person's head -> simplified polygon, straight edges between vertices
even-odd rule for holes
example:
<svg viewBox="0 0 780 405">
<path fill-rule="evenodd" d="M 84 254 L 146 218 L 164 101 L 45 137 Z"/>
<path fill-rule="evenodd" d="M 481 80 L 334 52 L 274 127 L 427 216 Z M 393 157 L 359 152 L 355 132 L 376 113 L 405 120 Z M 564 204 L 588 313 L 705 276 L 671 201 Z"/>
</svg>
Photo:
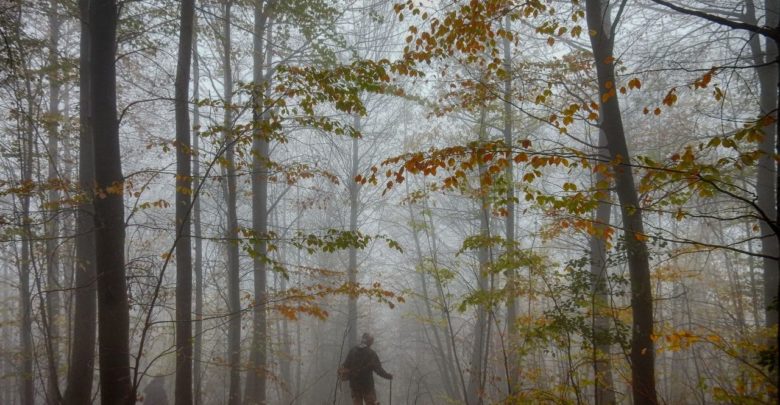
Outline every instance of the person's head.
<svg viewBox="0 0 780 405">
<path fill-rule="evenodd" d="M 374 341 L 374 337 L 370 334 L 367 332 L 363 334 L 361 338 L 361 345 L 366 347 L 370 347 L 372 345 Z"/>
</svg>

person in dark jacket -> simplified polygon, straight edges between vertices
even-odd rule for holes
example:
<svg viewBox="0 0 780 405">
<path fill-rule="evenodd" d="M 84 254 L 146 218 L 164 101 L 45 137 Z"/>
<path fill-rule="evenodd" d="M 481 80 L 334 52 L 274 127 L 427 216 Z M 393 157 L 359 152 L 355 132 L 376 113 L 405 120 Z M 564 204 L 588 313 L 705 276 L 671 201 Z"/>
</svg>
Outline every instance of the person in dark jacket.
<svg viewBox="0 0 780 405">
<path fill-rule="evenodd" d="M 351 349 L 342 365 L 343 372 L 346 373 L 350 386 L 353 405 L 377 405 L 373 374 L 374 372 L 385 379 L 392 380 L 393 376 L 383 369 L 378 356 L 375 351 L 370 348 L 374 340 L 373 336 L 368 333 L 364 333 L 361 339 L 361 343 L 357 346 Z"/>
</svg>

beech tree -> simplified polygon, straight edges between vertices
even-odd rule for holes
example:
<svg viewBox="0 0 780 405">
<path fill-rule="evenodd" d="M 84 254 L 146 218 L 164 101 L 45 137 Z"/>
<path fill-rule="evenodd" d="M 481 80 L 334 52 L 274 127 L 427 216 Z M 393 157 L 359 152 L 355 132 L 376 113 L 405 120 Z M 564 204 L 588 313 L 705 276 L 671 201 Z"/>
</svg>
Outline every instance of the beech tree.
<svg viewBox="0 0 780 405">
<path fill-rule="evenodd" d="M 83 195 L 81 203 L 77 205 L 76 224 L 76 253 L 74 290 L 74 314 L 73 341 L 68 370 L 67 387 L 62 401 L 67 404 L 81 404 L 89 401 L 92 396 L 97 319 L 96 296 L 96 263 L 95 259 L 94 210 L 93 206 L 95 174 L 93 136 L 91 126 L 89 56 L 90 49 L 89 18 L 90 0 L 79 0 L 80 27 L 79 46 L 79 66 L 80 70 L 79 81 L 79 193 Z"/>
<path fill-rule="evenodd" d="M 191 218 L 192 201 L 191 197 L 193 188 L 191 159 L 192 153 L 190 138 L 189 99 L 190 65 L 192 60 L 194 12 L 195 7 L 194 0 L 186 0 L 181 3 L 180 34 L 176 78 L 176 145 L 177 149 L 176 192 L 176 346 L 177 354 L 175 400 L 177 405 L 193 404 L 192 357 L 193 348 L 192 335 L 192 269 Z"/>
<path fill-rule="evenodd" d="M 96 195 L 94 201 L 95 252 L 98 306 L 98 338 L 101 399 L 103 403 L 131 403 L 135 400 L 130 377 L 129 324 L 129 312 L 125 271 L 124 245 L 125 241 L 124 194 L 124 178 L 122 174 L 117 113 L 116 86 L 116 43 L 118 12 L 117 3 L 113 0 L 92 0 L 89 5 L 90 61 L 89 72 L 91 77 L 89 105 L 92 119 Z"/>
</svg>

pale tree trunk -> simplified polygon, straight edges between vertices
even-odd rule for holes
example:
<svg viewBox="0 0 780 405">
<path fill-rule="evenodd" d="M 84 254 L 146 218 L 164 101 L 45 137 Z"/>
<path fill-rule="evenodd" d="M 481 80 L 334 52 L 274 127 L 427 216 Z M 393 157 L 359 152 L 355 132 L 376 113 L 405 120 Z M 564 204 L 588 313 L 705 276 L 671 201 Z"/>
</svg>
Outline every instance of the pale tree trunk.
<svg viewBox="0 0 780 405">
<path fill-rule="evenodd" d="M 611 318 L 608 314 L 610 309 L 608 284 L 607 243 L 605 231 L 610 227 L 610 220 L 611 206 L 609 200 L 609 180 L 605 173 L 597 171 L 594 180 L 597 188 L 601 184 L 607 184 L 606 189 L 597 189 L 603 196 L 599 198 L 594 220 L 594 233 L 590 238 L 590 269 L 592 281 L 593 342 L 593 367 L 595 379 L 594 386 L 595 396 L 594 401 L 596 405 L 616 404 L 612 372 L 612 365 L 610 356 L 611 342 Z M 598 153 L 599 159 L 605 161 L 609 160 L 605 135 L 603 131 L 599 131 L 599 148 Z"/>
<path fill-rule="evenodd" d="M 516 297 L 517 272 L 514 266 L 507 271 L 507 304 L 506 323 L 508 342 L 508 352 L 507 383 L 508 393 L 511 398 L 520 389 L 520 358 L 518 354 L 517 345 L 520 339 L 516 329 L 516 320 L 518 316 Z M 505 147 L 511 152 L 513 145 L 512 110 L 512 69 L 511 48 L 509 39 L 505 37 L 503 41 L 504 63 L 504 69 L 506 76 L 504 80 L 504 126 L 503 131 Z M 515 202 L 514 179 L 514 163 L 510 154 L 507 159 L 508 164 L 505 170 L 505 176 L 507 184 L 506 197 L 505 239 L 506 255 L 512 259 L 515 248 Z M 511 18 L 507 15 L 504 22 L 504 31 L 510 32 Z"/>
<path fill-rule="evenodd" d="M 348 180 L 348 184 L 350 204 L 349 229 L 350 233 L 354 234 L 358 231 L 359 191 L 360 186 L 355 180 L 358 172 L 359 158 L 359 144 L 357 138 L 353 138 L 351 144 L 351 154 L 350 177 Z M 350 295 L 348 299 L 347 328 L 348 332 L 347 347 L 355 347 L 358 343 L 358 328 L 357 295 Z M 357 280 L 357 250 L 355 246 L 350 246 L 348 253 L 348 281 L 352 286 L 356 286 Z M 360 132 L 362 128 L 361 118 L 355 114 L 353 121 L 353 125 L 356 131 Z"/>
<path fill-rule="evenodd" d="M 442 315 L 446 324 L 446 328 L 444 328 L 446 351 L 449 368 L 453 373 L 457 371 L 457 377 L 460 382 L 460 386 L 463 400 L 468 399 L 468 387 L 466 383 L 458 354 L 456 349 L 455 334 L 450 313 L 449 305 L 442 280 L 439 273 L 438 260 L 437 234 L 433 216 L 429 214 L 429 220 L 425 221 L 425 213 L 430 211 L 426 199 L 423 202 L 423 220 L 427 223 L 425 228 L 425 234 L 428 239 L 431 252 L 431 257 L 437 294 L 441 305 Z"/>
<path fill-rule="evenodd" d="M 279 320 L 276 328 L 279 348 L 277 358 L 277 362 L 279 366 L 279 380 L 276 386 L 280 389 L 279 397 L 282 404 L 292 404 L 294 400 L 292 389 L 291 362 L 291 348 L 292 344 L 290 336 L 289 320 L 287 316 L 282 316 Z M 274 271 L 274 289 L 279 281 L 278 292 L 279 296 L 286 297 L 288 278 Z M 271 219 L 270 226 L 279 230 L 278 210 L 270 210 Z M 287 263 L 284 250 L 276 250 L 277 254 L 276 259 L 278 263 Z M 267 362 L 273 365 L 273 357 Z M 287 229 L 282 235 L 282 239 L 286 235 Z"/>
<path fill-rule="evenodd" d="M 753 318 L 753 327 L 759 327 L 763 324 L 760 313 L 762 312 L 760 308 L 759 287 L 759 283 L 757 279 L 757 270 L 756 261 L 754 256 L 755 250 L 752 239 L 747 242 L 749 255 L 747 259 L 749 274 L 749 289 L 751 305 L 750 306 L 750 312 Z M 743 222 L 744 231 L 747 236 L 751 233 L 751 221 L 748 220 Z"/>
<path fill-rule="evenodd" d="M 19 270 L 20 310 L 20 322 L 21 364 L 20 371 L 21 375 L 19 388 L 21 405 L 31 405 L 35 403 L 33 362 L 34 350 L 32 331 L 32 299 L 30 287 L 30 275 L 32 259 L 32 231 L 30 213 L 31 197 L 30 193 L 23 193 L 20 198 L 21 206 L 21 226 L 22 230 L 21 247 L 21 254 Z M 24 117 L 24 122 L 19 127 L 22 139 L 20 139 L 21 150 L 20 162 L 23 184 L 31 184 L 33 171 L 33 142 L 34 130 L 31 117 Z M 32 114 L 32 103 L 28 101 L 28 114 Z"/>
<path fill-rule="evenodd" d="M 287 317 L 282 317 L 281 322 L 281 339 L 280 343 L 281 347 L 280 354 L 278 357 L 281 381 L 283 403 L 288 404 L 293 403 L 294 399 L 293 394 L 291 366 L 291 350 L 292 344 L 290 334 L 289 322 Z M 287 289 L 287 277 L 280 277 L 280 291 L 281 296 L 285 296 Z"/>
<path fill-rule="evenodd" d="M 474 325 L 474 337 L 470 365 L 470 373 L 468 386 L 467 401 L 469 405 L 483 404 L 483 364 L 486 353 L 486 336 L 488 317 L 486 305 L 481 303 L 476 305 L 476 313 L 477 319 Z M 487 275 L 489 263 L 489 254 L 487 246 L 487 240 L 489 236 L 490 204 L 488 199 L 486 186 L 479 185 L 479 208 L 480 230 L 479 234 L 481 239 L 477 254 L 478 258 L 477 285 L 477 291 L 488 291 Z M 480 143 L 486 140 L 485 128 L 486 110 L 483 108 L 480 114 L 479 131 Z M 479 170 L 480 180 L 486 173 L 486 167 L 480 163 Z"/>
<path fill-rule="evenodd" d="M 235 159 L 235 134 L 233 134 L 232 93 L 233 89 L 231 59 L 231 16 L 232 0 L 224 2 L 223 37 L 223 98 L 225 105 L 223 121 L 224 130 L 223 134 L 226 150 L 226 160 L 227 186 L 225 195 L 227 207 L 227 226 L 226 237 L 227 241 L 228 307 L 229 316 L 228 329 L 228 362 L 230 369 L 229 396 L 228 401 L 229 405 L 237 405 L 241 403 L 240 382 L 241 352 L 241 330 L 240 279 L 237 209 L 237 193 Z"/>
<path fill-rule="evenodd" d="M 193 36 L 194 0 L 182 0 L 181 5 L 179 46 L 175 86 L 176 150 L 176 175 L 175 188 L 176 244 L 175 248 L 176 258 L 176 313 L 175 317 L 176 363 L 175 398 L 176 405 L 192 405 L 192 258 L 190 209 L 192 192 L 190 127 L 189 110 L 189 92 L 190 66 L 192 58 Z"/>
<path fill-rule="evenodd" d="M 15 369 L 14 360 L 11 354 L 17 350 L 16 346 L 11 337 L 13 328 L 8 327 L 4 327 L 1 332 L 3 356 L 0 370 L 6 378 L 4 383 L 0 389 L 0 400 L 5 404 L 16 404 L 14 391 L 19 380 Z M 12 310 L 16 308 L 8 308 L 10 311 L 3 313 L 2 322 L 9 324 L 15 321 Z M 10 307 L 13 307 L 12 301 L 8 298 L 14 293 L 8 289 L 4 289 L 0 296 L 3 302 L 8 302 Z M 9 267 L 3 266 L 1 274 L 5 279 L 12 280 L 12 275 Z"/>
<path fill-rule="evenodd" d="M 303 366 L 302 361 L 303 352 L 302 339 L 301 322 L 299 321 L 295 323 L 296 327 L 296 342 L 295 379 L 294 398 L 301 398 L 303 392 L 302 381 Z M 295 265 L 296 269 L 301 269 L 301 249 L 296 249 L 296 256 Z M 302 215 L 297 215 L 295 219 L 295 231 L 301 231 L 300 220 Z M 302 276 L 299 272 L 297 282 L 296 284 L 299 289 L 302 285 Z M 301 201 L 300 196 L 300 187 L 296 191 L 296 202 L 299 203 Z"/>
<path fill-rule="evenodd" d="M 125 238 L 124 207 L 123 199 L 124 191 L 116 106 L 116 38 L 118 14 L 117 0 L 91 0 L 89 24 L 91 49 L 90 56 L 90 71 L 92 80 L 90 84 L 90 104 L 94 135 L 95 181 L 99 196 L 94 200 L 98 302 L 100 387 L 102 404 L 128 404 L 134 401 L 131 385 L 129 357 L 129 312 L 125 273 L 124 242 Z"/>
<path fill-rule="evenodd" d="M 732 302 L 734 306 L 734 316 L 736 320 L 736 325 L 737 331 L 741 336 L 745 333 L 747 326 L 745 315 L 745 309 L 742 282 L 740 279 L 740 267 L 733 262 L 731 254 L 728 250 L 722 250 L 724 266 L 727 274 L 730 296 Z M 728 242 L 724 231 L 722 222 L 719 222 L 712 227 L 714 233 L 717 237 L 719 242 L 722 246 L 726 246 Z"/>
<path fill-rule="evenodd" d="M 202 359 L 202 340 L 203 329 L 202 325 L 203 309 L 203 256 L 200 195 L 195 195 L 193 207 L 193 221 L 195 252 L 194 263 L 195 285 L 195 307 L 193 376 L 194 404 L 202 405 Z M 193 50 L 192 63 L 193 85 L 193 127 L 192 135 L 193 165 L 192 171 L 195 188 L 201 187 L 199 148 L 200 113 L 198 104 L 199 94 L 199 60 L 197 44 L 197 16 L 193 12 Z"/>
<path fill-rule="evenodd" d="M 253 65 L 253 77 L 254 85 L 252 99 L 253 114 L 252 171 L 252 222 L 254 235 L 253 250 L 253 267 L 255 299 L 253 313 L 253 332 L 250 353 L 251 367 L 247 370 L 245 398 L 245 404 L 266 404 L 267 358 L 267 321 L 266 308 L 268 236 L 268 171 L 270 156 L 269 135 L 263 131 L 261 123 L 266 118 L 263 93 L 264 93 L 265 73 L 263 68 L 265 53 L 264 40 L 271 2 L 257 1 L 254 8 Z"/>
<path fill-rule="evenodd" d="M 634 404 L 658 404 L 655 383 L 655 350 L 652 338 L 653 330 L 653 306 L 648 253 L 643 226 L 642 214 L 630 164 L 631 160 L 627 144 L 617 95 L 615 91 L 615 75 L 613 49 L 614 40 L 611 36 L 612 25 L 604 19 L 606 6 L 602 0 L 586 0 L 586 18 L 591 41 L 598 80 L 602 115 L 601 127 L 606 137 L 611 160 L 618 163 L 614 168 L 616 190 L 620 203 L 624 229 L 624 236 L 627 253 L 631 287 L 632 329 L 631 347 L 632 391 Z"/>
<path fill-rule="evenodd" d="M 67 405 L 88 404 L 91 398 L 93 381 L 96 329 L 96 282 L 93 193 L 94 189 L 94 150 L 90 111 L 90 87 L 89 58 L 90 50 L 87 20 L 89 15 L 89 0 L 79 0 L 79 10 L 81 18 L 80 51 L 79 68 L 80 103 L 79 116 L 80 129 L 79 136 L 79 191 L 83 196 L 78 206 L 76 228 L 76 260 L 75 275 L 73 343 L 68 370 L 67 388 L 65 392 L 63 403 Z"/>
<path fill-rule="evenodd" d="M 33 405 L 35 401 L 34 377 L 34 345 L 32 331 L 32 297 L 30 287 L 30 274 L 32 262 L 32 230 L 30 214 L 31 193 L 22 193 L 19 197 L 21 208 L 20 226 L 21 230 L 21 253 L 17 260 L 19 281 L 19 339 L 20 346 L 19 365 L 16 370 L 19 376 L 18 383 L 20 401 L 21 405 Z M 19 162 L 21 174 L 21 181 L 23 185 L 31 185 L 33 173 L 34 129 L 32 120 L 34 107 L 32 99 L 31 78 L 26 66 L 23 66 L 24 72 L 24 90 L 20 90 L 16 101 L 22 113 L 17 118 L 18 142 L 20 146 Z M 14 25 L 16 41 L 21 40 L 21 20 Z M 15 11 L 21 17 L 23 4 L 19 2 Z M 23 112 L 25 102 L 27 112 Z"/>
<path fill-rule="evenodd" d="M 428 323 L 433 334 L 433 342 L 430 342 L 427 326 L 423 328 L 426 338 L 435 350 L 435 358 L 441 378 L 445 386 L 445 391 L 450 398 L 456 398 L 459 396 L 454 384 L 453 371 L 447 358 L 442 340 L 438 317 L 434 316 L 433 310 L 431 304 L 431 298 L 428 289 L 428 282 L 425 270 L 425 262 L 422 251 L 419 234 L 420 224 L 425 222 L 415 220 L 414 204 L 410 203 L 408 205 L 410 225 L 414 243 L 419 270 L 421 295 Z M 408 182 L 405 182 L 406 195 L 410 197 Z"/>
<path fill-rule="evenodd" d="M 58 171 L 59 157 L 59 130 L 60 112 L 59 105 L 61 88 L 59 74 L 58 42 L 60 34 L 60 19 L 58 15 L 58 0 L 50 0 L 48 14 L 49 31 L 48 46 L 49 84 L 49 108 L 46 121 L 46 126 L 48 137 L 48 171 L 47 175 L 50 189 L 47 194 L 47 199 L 49 203 L 49 213 L 45 228 L 46 240 L 46 275 L 47 279 L 46 308 L 48 319 L 48 336 L 47 349 L 49 353 L 49 359 L 47 381 L 47 399 L 49 404 L 58 404 L 61 400 L 58 377 L 59 353 L 59 291 L 60 287 L 59 278 L 59 254 L 57 250 L 59 242 L 60 224 L 58 204 L 60 193 L 57 183 L 60 176 Z"/>
<path fill-rule="evenodd" d="M 759 82 L 760 90 L 759 103 L 762 116 L 768 115 L 777 120 L 778 86 L 778 65 L 774 62 L 778 56 L 777 42 L 766 38 L 763 50 L 761 45 L 762 37 L 753 34 L 749 43 Z M 764 136 L 758 148 L 764 153 L 759 159 L 757 167 L 756 190 L 758 207 L 773 221 L 777 219 L 776 194 L 777 167 L 774 158 L 777 129 L 776 125 L 768 125 L 762 128 Z M 763 257 L 765 320 L 766 327 L 774 327 L 778 322 L 778 312 L 771 303 L 777 298 L 778 276 L 778 262 L 777 258 L 780 253 L 777 236 L 768 222 L 760 220 L 759 227 L 761 234 L 761 251 Z M 778 25 L 780 8 L 776 0 L 765 0 L 765 26 L 774 27 Z M 753 0 L 746 0 L 746 19 L 749 24 L 759 25 Z"/>
<path fill-rule="evenodd" d="M 61 219 L 61 235 L 67 235 L 71 238 L 64 242 L 60 248 L 61 253 L 60 272 L 60 288 L 67 290 L 61 293 L 61 301 L 60 308 L 61 314 L 60 326 L 64 329 L 60 331 L 61 337 L 60 349 L 62 353 L 60 357 L 66 367 L 69 362 L 68 354 L 72 352 L 74 279 L 76 269 L 75 232 L 75 222 L 78 209 L 76 205 L 63 210 L 63 215 Z M 63 141 L 61 177 L 69 184 L 78 185 L 76 165 L 78 161 L 73 154 L 73 128 L 70 116 L 63 116 L 63 124 L 61 132 Z M 65 87 L 61 98 L 63 102 L 63 111 L 69 113 L 71 109 L 71 87 Z M 60 385 L 63 381 L 65 374 L 60 377 Z"/>
</svg>

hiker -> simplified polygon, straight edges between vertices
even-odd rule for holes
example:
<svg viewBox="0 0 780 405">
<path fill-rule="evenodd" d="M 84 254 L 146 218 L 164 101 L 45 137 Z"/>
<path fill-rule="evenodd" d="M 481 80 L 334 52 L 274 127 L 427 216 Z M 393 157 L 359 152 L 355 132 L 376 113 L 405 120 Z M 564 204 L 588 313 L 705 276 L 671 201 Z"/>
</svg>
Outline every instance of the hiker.
<svg viewBox="0 0 780 405">
<path fill-rule="evenodd" d="M 160 376 L 155 376 L 152 380 L 146 387 L 144 391 L 144 398 L 143 405 L 169 405 L 164 385 L 164 377 Z"/>
<path fill-rule="evenodd" d="M 378 356 L 375 351 L 370 348 L 374 340 L 373 336 L 368 333 L 363 333 L 360 344 L 350 350 L 339 372 L 342 379 L 348 379 L 351 391 L 351 396 L 353 400 L 353 405 L 377 405 L 377 398 L 374 385 L 373 373 L 375 372 L 380 376 L 389 380 L 393 379 L 392 375 L 383 369 Z"/>
</svg>

